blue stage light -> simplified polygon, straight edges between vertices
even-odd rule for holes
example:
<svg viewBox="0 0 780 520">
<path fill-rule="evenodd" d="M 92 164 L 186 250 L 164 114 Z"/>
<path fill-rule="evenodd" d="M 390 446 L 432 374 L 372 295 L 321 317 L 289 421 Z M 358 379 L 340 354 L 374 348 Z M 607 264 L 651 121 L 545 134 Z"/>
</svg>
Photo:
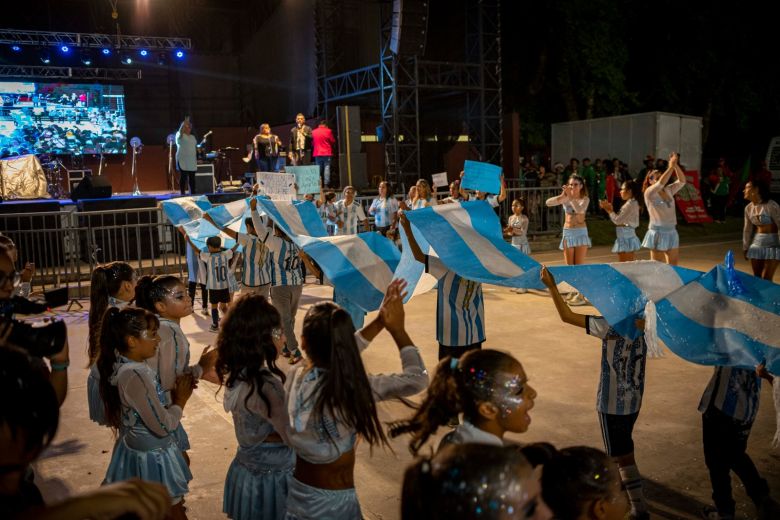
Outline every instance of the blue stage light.
<svg viewBox="0 0 780 520">
<path fill-rule="evenodd" d="M 64 45 L 60 47 L 60 50 L 64 53 L 68 53 L 70 50 L 70 48 L 66 45 Z"/>
<path fill-rule="evenodd" d="M 107 56 L 111 54 L 111 50 L 107 48 L 103 48 L 102 50 L 102 54 L 105 56 Z"/>
<path fill-rule="evenodd" d="M 184 52 L 180 50 L 178 52 L 177 50 L 175 54 L 176 58 L 181 59 L 184 57 Z"/>
<path fill-rule="evenodd" d="M 39 53 L 39 58 L 42 63 L 46 65 L 50 64 L 51 60 L 51 57 L 48 51 L 42 49 Z"/>
<path fill-rule="evenodd" d="M 12 51 L 16 52 L 20 52 L 21 51 L 21 47 L 18 45 L 12 45 L 11 47 Z"/>
<path fill-rule="evenodd" d="M 144 49 L 142 50 L 141 50 L 139 54 L 143 57 L 146 57 L 148 55 L 148 51 Z"/>
</svg>

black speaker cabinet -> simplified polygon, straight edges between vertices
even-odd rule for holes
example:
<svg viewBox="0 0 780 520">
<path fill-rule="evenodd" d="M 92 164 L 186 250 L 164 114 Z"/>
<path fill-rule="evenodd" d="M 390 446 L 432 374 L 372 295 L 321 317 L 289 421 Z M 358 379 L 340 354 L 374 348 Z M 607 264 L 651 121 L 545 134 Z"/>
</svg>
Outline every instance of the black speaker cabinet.
<svg viewBox="0 0 780 520">
<path fill-rule="evenodd" d="M 215 191 L 214 164 L 198 164 L 195 176 L 195 188 L 196 194 L 209 194 Z"/>
<path fill-rule="evenodd" d="M 393 53 L 408 56 L 416 55 L 420 56 L 424 54 L 427 37 L 428 11 L 429 0 L 393 0 L 393 6 L 390 48 Z"/>
<path fill-rule="evenodd" d="M 81 246 L 82 261 L 89 262 L 89 256 L 93 256 L 98 264 L 113 261 L 135 261 L 157 257 L 160 243 L 157 201 L 154 197 L 120 197 L 122 198 L 83 200 L 79 201 L 78 205 Z"/>
<path fill-rule="evenodd" d="M 106 176 L 95 176 L 87 175 L 76 185 L 71 194 L 71 198 L 75 203 L 82 199 L 103 199 L 112 197 L 112 186 Z"/>
</svg>

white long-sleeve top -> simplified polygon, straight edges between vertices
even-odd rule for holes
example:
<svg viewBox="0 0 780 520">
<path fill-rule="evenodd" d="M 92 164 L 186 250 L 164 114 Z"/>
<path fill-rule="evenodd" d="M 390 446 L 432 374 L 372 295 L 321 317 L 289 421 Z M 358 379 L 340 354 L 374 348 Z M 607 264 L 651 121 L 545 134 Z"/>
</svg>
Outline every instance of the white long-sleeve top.
<svg viewBox="0 0 780 520">
<path fill-rule="evenodd" d="M 612 222 L 617 226 L 623 226 L 637 228 L 639 224 L 639 203 L 634 199 L 628 199 L 622 206 L 618 214 L 613 211 L 608 214 Z"/>
<path fill-rule="evenodd" d="M 290 422 L 287 407 L 285 401 L 285 391 L 282 382 L 268 370 L 264 369 L 266 373 L 265 383 L 261 389 L 257 388 L 247 400 L 251 390 L 249 382 L 241 381 L 225 390 L 223 405 L 226 412 L 231 412 L 233 416 L 237 440 L 242 447 L 247 447 L 261 443 L 271 434 L 275 432 L 279 434 L 285 444 L 289 443 Z M 259 394 L 260 390 L 270 404 L 270 415 L 269 409 Z"/>
<path fill-rule="evenodd" d="M 775 224 L 780 230 L 780 205 L 773 200 L 758 204 L 750 203 L 745 207 L 744 214 L 743 243 L 743 249 L 747 250 L 751 243 L 754 232 L 754 226 Z"/>
<path fill-rule="evenodd" d="M 669 227 L 675 227 L 677 222 L 674 196 L 686 183 L 683 175 L 682 179 L 678 178 L 676 182 L 663 186 L 658 181 L 646 189 L 644 193 L 644 197 L 649 217 L 650 225 Z M 660 194 L 663 190 L 668 196 L 669 200 L 665 200 Z"/>
<path fill-rule="evenodd" d="M 178 427 L 183 414 L 182 408 L 177 405 L 165 407 L 160 394 L 155 371 L 145 363 L 132 361 L 120 356 L 111 382 L 117 387 L 121 402 L 123 427 L 130 428 L 137 425 L 139 419 L 146 428 L 157 437 L 164 437 L 170 434 Z"/>
<path fill-rule="evenodd" d="M 307 372 L 302 367 L 298 367 L 289 374 L 285 387 L 287 392 L 287 409 L 289 416 L 290 431 L 289 444 L 302 459 L 315 464 L 326 464 L 334 461 L 354 448 L 356 432 L 330 411 L 325 409 L 321 418 L 312 416 L 323 369 L 315 367 Z M 391 374 L 367 375 L 375 401 L 413 395 L 425 389 L 428 384 L 428 374 L 417 347 L 410 345 L 399 349 L 403 372 Z M 357 331 L 355 337 L 358 349 L 362 352 L 370 343 Z"/>
<path fill-rule="evenodd" d="M 158 333 L 161 339 L 155 356 L 146 360 L 145 363 L 158 373 L 161 386 L 166 395 L 166 404 L 170 404 L 171 400 L 170 392 L 175 388 L 176 377 L 190 372 L 196 380 L 202 376 L 203 369 L 199 364 L 190 365 L 190 345 L 179 324 L 169 319 L 160 317 L 160 325 Z"/>
<path fill-rule="evenodd" d="M 575 198 L 577 199 L 572 198 L 564 194 L 563 194 L 546 199 L 546 206 L 551 207 L 561 205 L 566 214 L 585 214 L 589 205 L 589 197 Z"/>
<path fill-rule="evenodd" d="M 524 237 L 527 235 L 527 231 L 529 223 L 528 217 L 524 215 L 513 215 L 515 214 L 509 216 L 508 225 L 511 229 L 513 238 L 515 236 Z"/>
</svg>

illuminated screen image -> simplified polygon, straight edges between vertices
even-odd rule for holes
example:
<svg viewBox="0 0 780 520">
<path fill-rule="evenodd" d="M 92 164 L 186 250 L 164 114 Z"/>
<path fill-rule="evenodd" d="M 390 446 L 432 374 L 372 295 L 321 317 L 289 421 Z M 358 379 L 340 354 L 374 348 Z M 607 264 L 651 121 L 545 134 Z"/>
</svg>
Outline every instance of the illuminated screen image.
<svg viewBox="0 0 780 520">
<path fill-rule="evenodd" d="M 126 152 L 126 122 L 123 86 L 113 85 L 16 82 L 0 81 L 0 158 L 28 154 L 68 155 L 73 154 L 117 154 Z"/>
</svg>

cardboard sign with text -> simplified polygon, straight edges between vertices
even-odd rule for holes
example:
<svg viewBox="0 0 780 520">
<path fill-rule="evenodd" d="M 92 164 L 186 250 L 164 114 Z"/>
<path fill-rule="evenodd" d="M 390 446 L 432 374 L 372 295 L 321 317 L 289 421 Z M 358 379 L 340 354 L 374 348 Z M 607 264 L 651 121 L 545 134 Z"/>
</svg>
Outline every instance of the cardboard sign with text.
<svg viewBox="0 0 780 520">
<path fill-rule="evenodd" d="M 502 172 L 501 167 L 492 164 L 467 160 L 464 164 L 464 175 L 462 185 L 465 189 L 469 189 L 492 194 L 499 194 L 501 187 L 500 177 Z"/>
<path fill-rule="evenodd" d="M 268 196 L 273 200 L 296 200 L 295 185 L 295 175 L 269 172 L 257 172 L 257 182 L 259 185 L 261 193 Z"/>
</svg>

